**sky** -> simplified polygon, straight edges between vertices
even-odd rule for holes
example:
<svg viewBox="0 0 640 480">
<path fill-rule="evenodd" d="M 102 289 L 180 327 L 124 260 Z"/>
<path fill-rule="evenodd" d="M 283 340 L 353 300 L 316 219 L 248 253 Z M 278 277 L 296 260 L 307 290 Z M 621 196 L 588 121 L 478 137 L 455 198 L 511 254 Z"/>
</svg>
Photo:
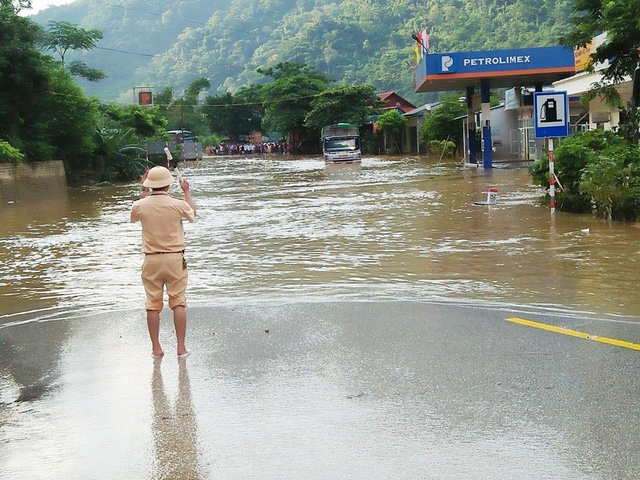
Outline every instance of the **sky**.
<svg viewBox="0 0 640 480">
<path fill-rule="evenodd" d="M 49 6 L 54 6 L 63 5 L 71 3 L 76 0 L 32 0 L 31 2 L 33 8 L 24 12 L 30 15 L 35 14 Z"/>
</svg>

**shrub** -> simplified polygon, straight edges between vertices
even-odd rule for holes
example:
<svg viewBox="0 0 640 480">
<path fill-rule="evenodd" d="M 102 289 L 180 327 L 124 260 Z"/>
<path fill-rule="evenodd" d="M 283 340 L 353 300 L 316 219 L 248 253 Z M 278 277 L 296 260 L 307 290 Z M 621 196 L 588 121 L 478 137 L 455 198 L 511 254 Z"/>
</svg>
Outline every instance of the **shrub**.
<svg viewBox="0 0 640 480">
<path fill-rule="evenodd" d="M 454 142 L 445 140 L 433 140 L 429 142 L 429 150 L 432 154 L 440 156 L 454 156 L 456 149 L 456 145 Z"/>
<path fill-rule="evenodd" d="M 573 135 L 564 140 L 555 150 L 554 169 L 559 181 L 559 188 L 556 192 L 556 201 L 560 209 L 575 212 L 593 212 L 611 219 L 629 220 L 640 218 L 640 147 L 629 142 L 616 133 L 608 131 L 591 131 Z M 529 169 L 535 183 L 546 188 L 549 184 L 548 157 L 544 156 Z"/>
<path fill-rule="evenodd" d="M 631 144 L 612 145 L 601 152 L 594 162 L 588 164 L 583 171 L 579 188 L 581 193 L 590 196 L 593 212 L 609 219 L 622 220 L 634 220 L 640 217 L 640 148 Z"/>
<path fill-rule="evenodd" d="M 10 163 L 14 165 L 18 165 L 21 164 L 24 158 L 24 154 L 17 149 L 10 145 L 7 141 L 0 139 L 0 163 Z"/>
</svg>

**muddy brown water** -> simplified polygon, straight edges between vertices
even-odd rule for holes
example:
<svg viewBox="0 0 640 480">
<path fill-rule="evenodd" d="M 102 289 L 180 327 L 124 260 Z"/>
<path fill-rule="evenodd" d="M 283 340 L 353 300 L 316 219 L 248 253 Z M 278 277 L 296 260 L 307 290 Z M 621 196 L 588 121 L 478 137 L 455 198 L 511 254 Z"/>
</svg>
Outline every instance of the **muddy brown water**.
<svg viewBox="0 0 640 480">
<path fill-rule="evenodd" d="M 462 169 L 458 163 L 414 158 L 365 158 L 360 165 L 325 165 L 321 158 L 258 159 L 212 158 L 180 169 L 190 181 L 198 211 L 197 222 L 186 226 L 187 254 L 190 271 L 189 301 L 191 305 L 220 304 L 260 300 L 315 299 L 382 299 L 493 302 L 633 316 L 640 314 L 640 304 L 637 300 L 640 227 L 636 224 L 610 223 L 589 215 L 551 214 L 547 206 L 536 203 L 543 190 L 533 185 L 526 168 Z M 0 323 L 52 318 L 78 310 L 104 311 L 139 307 L 143 297 L 138 275 L 141 262 L 139 225 L 129 223 L 129 207 L 140 191 L 137 185 L 34 193 L 33 199 L 0 205 Z M 484 206 L 474 204 L 486 200 L 489 187 L 499 190 L 496 205 Z"/>
</svg>

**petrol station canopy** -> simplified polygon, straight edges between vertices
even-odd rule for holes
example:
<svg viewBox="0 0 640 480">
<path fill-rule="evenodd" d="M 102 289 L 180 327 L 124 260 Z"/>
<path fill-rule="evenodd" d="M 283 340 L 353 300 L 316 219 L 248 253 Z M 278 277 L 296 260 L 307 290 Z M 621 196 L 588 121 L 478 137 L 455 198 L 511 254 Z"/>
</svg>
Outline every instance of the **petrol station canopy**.
<svg viewBox="0 0 640 480">
<path fill-rule="evenodd" d="M 490 88 L 507 88 L 521 86 L 549 85 L 556 81 L 574 75 L 576 71 L 576 61 L 573 50 L 558 46 L 507 50 L 441 53 L 426 53 L 415 69 L 414 92 L 460 91 L 470 87 L 480 87 L 483 83 Z"/>
</svg>

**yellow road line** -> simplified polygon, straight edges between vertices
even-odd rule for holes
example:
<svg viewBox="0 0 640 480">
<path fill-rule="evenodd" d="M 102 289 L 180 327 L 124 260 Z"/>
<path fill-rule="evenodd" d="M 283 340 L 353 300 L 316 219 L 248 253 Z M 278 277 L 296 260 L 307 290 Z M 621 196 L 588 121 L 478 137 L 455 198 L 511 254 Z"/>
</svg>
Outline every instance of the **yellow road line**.
<svg viewBox="0 0 640 480">
<path fill-rule="evenodd" d="M 553 332 L 589 340 L 635 350 L 640 350 L 640 344 L 637 344 L 621 340 L 593 335 L 586 333 L 533 321 L 514 317 L 510 318 L 506 318 L 505 320 L 510 322 L 541 329 Z"/>
</svg>

